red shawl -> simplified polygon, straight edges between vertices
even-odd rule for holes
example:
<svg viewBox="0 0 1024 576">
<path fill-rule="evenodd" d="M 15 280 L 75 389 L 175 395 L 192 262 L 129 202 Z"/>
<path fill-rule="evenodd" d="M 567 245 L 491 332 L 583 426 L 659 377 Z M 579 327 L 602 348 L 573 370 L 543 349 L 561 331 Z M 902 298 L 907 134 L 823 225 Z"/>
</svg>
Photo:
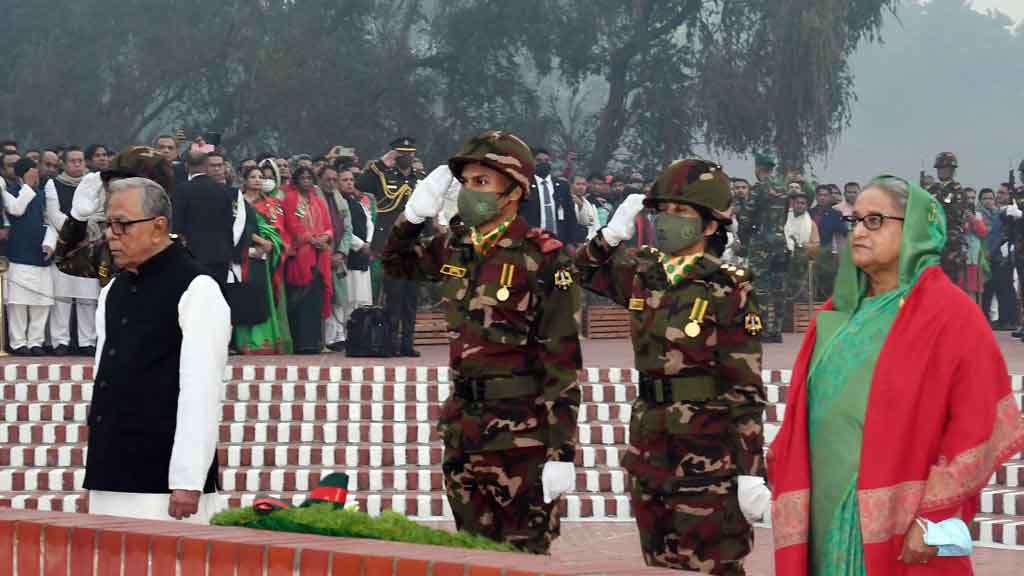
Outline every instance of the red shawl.
<svg viewBox="0 0 1024 576">
<path fill-rule="evenodd" d="M 290 188 L 283 202 L 285 235 L 289 248 L 289 257 L 285 274 L 287 283 L 294 286 L 305 286 L 313 280 L 314 270 L 318 270 L 324 284 L 323 313 L 324 319 L 330 315 L 333 292 L 333 282 L 331 268 L 330 249 L 318 250 L 310 243 L 316 235 L 326 234 L 333 237 L 331 221 L 325 204 L 316 192 L 312 190 L 303 195 L 297 188 Z"/>
<path fill-rule="evenodd" d="M 265 197 L 252 204 L 253 209 L 260 213 L 278 232 L 282 240 L 283 245 L 281 257 L 275 269 L 271 271 L 271 278 L 274 292 L 275 302 L 280 296 L 284 278 L 284 270 L 290 248 L 290 239 L 285 227 L 285 219 L 283 209 L 279 200 L 272 197 Z"/>
<path fill-rule="evenodd" d="M 907 565 L 898 560 L 905 534 L 917 515 L 935 522 L 959 515 L 969 527 L 978 508 L 979 494 L 994 471 L 1012 455 L 1024 449 L 1024 426 L 1011 390 L 1006 365 L 991 330 L 976 304 L 948 280 L 940 268 L 934 265 L 923 272 L 904 303 L 881 350 L 872 379 L 865 420 L 858 485 L 858 493 L 866 569 L 869 576 L 972 574 L 969 558 L 939 557 L 924 565 Z M 795 363 L 783 425 L 768 454 L 769 475 L 773 486 L 773 522 L 776 574 L 788 576 L 808 575 L 811 477 L 809 454 L 806 379 L 817 330 L 812 322 Z"/>
</svg>

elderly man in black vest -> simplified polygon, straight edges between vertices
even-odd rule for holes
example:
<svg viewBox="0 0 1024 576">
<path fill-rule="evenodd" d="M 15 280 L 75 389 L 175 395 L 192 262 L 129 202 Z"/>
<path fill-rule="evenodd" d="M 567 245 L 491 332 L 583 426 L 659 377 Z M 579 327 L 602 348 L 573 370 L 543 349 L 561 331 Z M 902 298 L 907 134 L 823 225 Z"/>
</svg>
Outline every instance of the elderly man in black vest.
<svg viewBox="0 0 1024 576">
<path fill-rule="evenodd" d="M 204 523 L 218 510 L 216 451 L 222 382 L 231 330 L 229 309 L 218 284 L 184 247 L 169 237 L 172 217 L 170 201 L 162 186 L 145 178 L 127 178 L 107 183 L 106 236 L 117 267 L 123 271 L 101 291 L 97 312 L 98 347 L 93 398 L 89 416 L 89 435 L 85 482 L 91 513 Z"/>
</svg>

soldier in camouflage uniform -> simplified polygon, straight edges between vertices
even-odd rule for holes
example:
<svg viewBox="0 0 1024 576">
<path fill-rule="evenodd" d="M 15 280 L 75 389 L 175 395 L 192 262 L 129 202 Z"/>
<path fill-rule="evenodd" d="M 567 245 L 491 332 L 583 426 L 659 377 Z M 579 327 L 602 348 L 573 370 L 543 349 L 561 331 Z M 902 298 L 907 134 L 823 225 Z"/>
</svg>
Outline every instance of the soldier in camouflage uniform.
<svg viewBox="0 0 1024 576">
<path fill-rule="evenodd" d="M 105 185 L 111 181 L 133 177 L 147 178 L 160 184 L 173 200 L 174 178 L 172 166 L 156 149 L 142 146 L 135 146 L 124 149 L 110 161 L 107 169 L 97 174 L 87 175 L 76 189 L 70 216 L 60 230 L 54 256 L 55 263 L 58 269 L 66 274 L 82 277 L 98 278 L 101 286 L 105 286 L 117 273 L 107 242 L 101 228 L 105 221 Z"/>
<path fill-rule="evenodd" d="M 448 233 L 428 238 L 419 238 L 427 219 L 438 216 L 444 196 L 432 197 L 428 187 L 417 187 L 392 230 L 384 251 L 383 272 L 407 280 L 440 282 L 450 338 L 450 364 L 454 374 L 454 393 L 443 404 L 438 428 L 445 447 L 443 466 L 447 495 L 458 528 L 513 545 L 531 553 L 545 554 L 561 529 L 556 499 L 545 501 L 557 481 L 574 483 L 574 463 L 580 390 L 576 378 L 582 362 L 579 341 L 580 290 L 573 277 L 571 255 L 559 240 L 516 216 L 520 202 L 525 201 L 534 175 L 534 161 L 528 145 L 510 133 L 490 131 L 471 139 L 448 163 L 454 176 L 464 183 L 459 196 L 459 215 L 451 221 Z"/>
<path fill-rule="evenodd" d="M 967 269 L 967 249 L 964 231 L 966 204 L 967 200 L 961 185 L 953 179 L 958 163 L 954 154 L 950 152 L 943 152 L 937 155 L 934 166 L 937 172 L 938 180 L 928 190 L 940 203 L 945 210 L 947 229 L 947 242 L 941 257 L 941 267 L 954 284 L 962 287 Z"/>
<path fill-rule="evenodd" d="M 770 343 L 782 342 L 782 327 L 786 306 L 786 289 L 789 260 L 784 230 L 789 210 L 789 197 L 786 188 L 773 174 L 775 159 L 766 154 L 756 154 L 755 159 L 755 175 L 758 181 L 751 190 L 746 209 L 748 218 L 740 222 L 739 234 L 755 277 L 754 288 L 763 312 L 764 326 L 762 341 Z"/>
<path fill-rule="evenodd" d="M 744 574 L 743 559 L 751 551 L 753 532 L 737 499 L 739 476 L 764 477 L 762 415 L 766 397 L 761 377 L 762 350 L 758 336 L 761 324 L 749 273 L 718 260 L 722 228 L 729 220 L 729 180 L 719 166 L 702 161 L 676 161 L 661 174 L 647 197 L 632 195 L 608 225 L 575 255 L 583 286 L 629 309 L 636 369 L 640 372 L 639 394 L 632 411 L 628 449 L 621 463 L 630 473 L 631 500 L 641 537 L 642 552 L 648 565 L 732 575 Z M 630 250 L 619 244 L 634 234 L 634 215 L 644 206 L 656 211 L 655 228 L 661 249 L 646 246 Z"/>
</svg>

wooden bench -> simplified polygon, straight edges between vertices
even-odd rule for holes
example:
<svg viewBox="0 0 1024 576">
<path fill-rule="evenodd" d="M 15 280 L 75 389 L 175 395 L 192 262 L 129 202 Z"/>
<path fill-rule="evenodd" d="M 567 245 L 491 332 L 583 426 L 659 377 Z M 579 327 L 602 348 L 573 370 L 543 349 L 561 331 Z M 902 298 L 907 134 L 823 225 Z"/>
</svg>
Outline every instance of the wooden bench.
<svg viewBox="0 0 1024 576">
<path fill-rule="evenodd" d="M 811 308 L 807 302 L 793 304 L 792 325 L 792 332 L 797 333 L 803 333 L 807 331 L 812 315 L 825 303 L 821 302 L 815 302 Z"/>
<path fill-rule="evenodd" d="M 440 311 L 418 311 L 416 319 L 414 345 L 439 345 L 448 344 L 449 340 L 447 334 L 447 324 L 445 318 L 445 313 Z"/>
<path fill-rule="evenodd" d="M 630 338 L 630 312 L 624 308 L 617 306 L 589 306 L 586 315 L 586 334 L 588 338 L 597 339 Z"/>
</svg>

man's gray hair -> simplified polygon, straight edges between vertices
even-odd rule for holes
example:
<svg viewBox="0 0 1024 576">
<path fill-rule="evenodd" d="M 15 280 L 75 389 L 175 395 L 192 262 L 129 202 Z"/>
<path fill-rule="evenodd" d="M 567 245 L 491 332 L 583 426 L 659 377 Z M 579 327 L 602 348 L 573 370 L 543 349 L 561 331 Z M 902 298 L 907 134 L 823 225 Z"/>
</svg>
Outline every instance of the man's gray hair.
<svg viewBox="0 0 1024 576">
<path fill-rule="evenodd" d="M 905 180 L 892 176 L 883 176 L 871 181 L 868 187 L 876 187 L 886 193 L 900 212 L 905 214 L 907 206 L 909 194 L 909 189 Z"/>
<path fill-rule="evenodd" d="M 168 228 L 172 221 L 172 208 L 170 198 L 162 186 L 156 182 L 146 178 L 138 177 L 117 180 L 107 184 L 107 195 L 131 189 L 140 189 L 141 209 L 145 218 L 165 217 L 168 221 Z"/>
</svg>

